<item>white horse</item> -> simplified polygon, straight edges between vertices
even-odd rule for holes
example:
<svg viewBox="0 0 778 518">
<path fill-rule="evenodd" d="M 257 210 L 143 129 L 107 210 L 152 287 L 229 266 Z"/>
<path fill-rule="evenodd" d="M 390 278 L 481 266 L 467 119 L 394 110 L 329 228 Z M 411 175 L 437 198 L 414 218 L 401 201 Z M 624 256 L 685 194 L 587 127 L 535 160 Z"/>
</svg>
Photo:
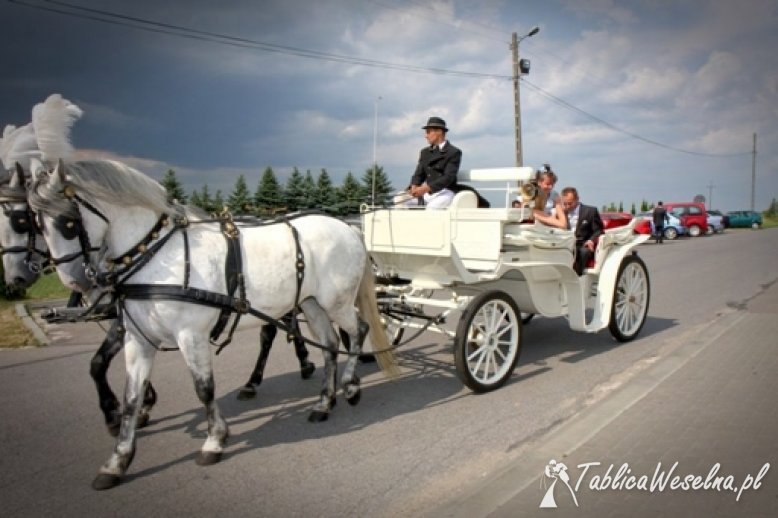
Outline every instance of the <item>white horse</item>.
<svg viewBox="0 0 778 518">
<path fill-rule="evenodd" d="M 31 188 L 27 199 L 39 218 L 51 255 L 56 259 L 72 259 L 58 264 L 59 277 L 69 288 L 86 291 L 92 288 L 92 281 L 80 262 L 88 263 L 86 250 L 90 244 L 103 246 L 106 264 L 114 264 L 120 280 L 114 285 L 126 323 L 125 353 L 128 378 L 125 393 L 124 415 L 115 450 L 93 482 L 94 489 L 106 489 L 117 485 L 134 456 L 136 410 L 158 346 L 165 341 L 178 346 L 192 374 L 197 395 L 206 408 L 208 436 L 197 459 L 199 465 L 219 462 L 229 431 L 214 399 L 214 385 L 208 337 L 221 309 L 193 300 L 169 300 L 177 297 L 139 295 L 148 285 L 189 286 L 207 299 L 212 294 L 228 294 L 224 263 L 229 246 L 218 225 L 189 223 L 186 227 L 178 225 L 187 215 L 182 207 L 169 204 L 159 183 L 116 161 L 97 161 L 69 164 L 66 170 L 62 161 L 50 176 L 40 178 Z M 299 304 L 315 337 L 324 344 L 325 374 L 321 396 L 309 415 L 309 421 L 326 420 L 335 402 L 338 338 L 332 326 L 332 321 L 349 335 L 352 347 L 341 382 L 348 402 L 356 405 L 360 395 L 359 380 L 354 371 L 368 327 L 377 355 L 379 366 L 391 373 L 395 363 L 380 321 L 368 255 L 358 233 L 338 219 L 313 215 L 293 219 L 290 225 L 279 224 L 240 228 L 240 253 L 245 294 L 251 310 L 277 320 Z M 301 282 L 298 265 L 304 266 Z M 95 264 L 99 272 L 106 270 Z"/>
<path fill-rule="evenodd" d="M 23 169 L 19 166 L 16 170 L 7 177 L 0 180 L 0 207 L 2 211 L 0 218 L 0 255 L 2 255 L 3 267 L 6 285 L 13 289 L 21 289 L 29 287 L 38 277 L 41 270 L 48 261 L 48 252 L 45 241 L 37 231 L 34 222 L 34 217 L 27 203 L 27 194 Z"/>
</svg>

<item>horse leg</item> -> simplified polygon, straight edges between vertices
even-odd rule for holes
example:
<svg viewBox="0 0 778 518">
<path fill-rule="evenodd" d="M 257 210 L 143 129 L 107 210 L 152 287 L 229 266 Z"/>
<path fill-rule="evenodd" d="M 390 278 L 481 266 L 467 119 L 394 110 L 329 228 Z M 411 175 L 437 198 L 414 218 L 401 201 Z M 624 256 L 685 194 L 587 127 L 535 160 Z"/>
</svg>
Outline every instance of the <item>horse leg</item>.
<svg viewBox="0 0 778 518">
<path fill-rule="evenodd" d="M 118 435 L 121 422 L 121 415 L 119 402 L 107 381 L 106 373 L 112 359 L 124 345 L 124 331 L 118 320 L 114 321 L 100 347 L 93 357 L 90 363 L 90 374 L 96 386 L 99 399 L 99 405 L 104 415 L 106 425 L 110 434 L 115 437 Z"/>
<path fill-rule="evenodd" d="M 135 436 L 138 413 L 141 395 L 147 383 L 156 350 L 151 344 L 142 343 L 131 334 L 125 338 L 125 358 L 127 373 L 127 378 L 125 386 L 124 403 L 119 433 L 113 454 L 100 469 L 98 474 L 92 483 L 92 487 L 97 490 L 102 490 L 114 487 L 120 483 L 121 477 L 126 471 L 133 459 L 135 452 Z"/>
<path fill-rule="evenodd" d="M 157 400 L 157 394 L 150 381 L 148 381 L 145 388 L 143 402 L 139 412 L 137 428 L 143 428 L 148 425 L 150 418 L 150 413 L 151 409 L 155 404 Z"/>
<path fill-rule="evenodd" d="M 357 323 L 355 333 L 350 336 L 351 347 L 348 352 L 350 352 L 341 381 L 346 399 L 349 404 L 355 405 L 359 402 L 361 397 L 360 380 L 355 371 L 356 369 L 357 360 L 365 356 L 361 354 L 363 344 L 369 330 L 369 325 L 356 316 Z"/>
<path fill-rule="evenodd" d="M 291 313 L 289 313 L 283 317 L 284 321 L 295 334 L 292 337 L 296 355 L 299 361 L 302 379 L 309 379 L 313 374 L 315 370 L 315 365 L 307 359 L 309 354 L 304 341 L 299 337 L 301 333 L 297 319 L 293 317 Z"/>
<path fill-rule="evenodd" d="M 180 334 L 178 344 L 192 375 L 196 393 L 205 408 L 208 425 L 208 436 L 195 462 L 199 465 L 211 465 L 220 461 L 223 451 L 223 447 L 230 434 L 226 422 L 222 417 L 214 397 L 215 390 L 212 366 L 212 359 L 208 341 L 204 335 L 185 331 Z"/>
<path fill-rule="evenodd" d="M 277 333 L 277 327 L 273 324 L 268 323 L 261 326 L 260 339 L 260 352 L 255 366 L 247 383 L 240 390 L 237 396 L 238 400 L 246 400 L 254 398 L 256 394 L 255 386 L 259 386 L 263 379 L 263 374 L 273 341 Z"/>
<path fill-rule="evenodd" d="M 327 419 L 335 403 L 337 367 L 337 354 L 338 340 L 329 318 L 321 306 L 312 298 L 307 298 L 300 305 L 306 316 L 310 329 L 320 342 L 322 341 L 327 350 L 323 350 L 325 372 L 323 382 L 320 399 L 314 406 L 308 418 L 310 422 L 319 422 Z"/>
</svg>

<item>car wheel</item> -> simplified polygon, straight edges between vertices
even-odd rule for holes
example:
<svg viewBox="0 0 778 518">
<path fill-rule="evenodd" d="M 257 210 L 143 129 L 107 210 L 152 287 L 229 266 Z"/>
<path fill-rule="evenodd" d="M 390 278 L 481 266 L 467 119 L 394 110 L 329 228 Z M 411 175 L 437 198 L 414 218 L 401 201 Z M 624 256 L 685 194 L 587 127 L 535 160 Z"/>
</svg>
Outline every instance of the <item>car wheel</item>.
<svg viewBox="0 0 778 518">
<path fill-rule="evenodd" d="M 755 230 L 760 228 L 759 224 L 756 222 L 752 222 L 751 227 L 751 228 Z"/>
<path fill-rule="evenodd" d="M 697 225 L 691 225 L 689 228 L 689 233 L 690 237 L 697 237 L 701 235 L 701 228 Z"/>
<path fill-rule="evenodd" d="M 678 234 L 677 230 L 673 227 L 668 227 L 664 229 L 664 238 L 669 240 L 673 240 L 677 238 Z"/>
</svg>

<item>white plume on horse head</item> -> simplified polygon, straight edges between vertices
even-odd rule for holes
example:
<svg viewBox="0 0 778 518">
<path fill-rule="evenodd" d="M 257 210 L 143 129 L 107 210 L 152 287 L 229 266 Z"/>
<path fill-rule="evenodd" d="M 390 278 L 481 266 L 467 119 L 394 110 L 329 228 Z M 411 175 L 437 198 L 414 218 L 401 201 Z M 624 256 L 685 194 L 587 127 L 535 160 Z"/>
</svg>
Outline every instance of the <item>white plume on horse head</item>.
<svg viewBox="0 0 778 518">
<path fill-rule="evenodd" d="M 0 161 L 2 161 L 4 169 L 8 170 L 14 166 L 14 163 L 19 162 L 25 170 L 29 170 L 31 165 L 31 158 L 40 158 L 40 152 L 32 123 L 19 127 L 12 125 L 7 125 L 4 130 L 2 139 L 0 139 Z"/>
<path fill-rule="evenodd" d="M 73 148 L 70 141 L 70 133 L 73 125 L 83 114 L 82 110 L 76 105 L 64 98 L 59 94 L 52 94 L 42 103 L 37 104 L 32 111 L 32 123 L 42 161 L 52 163 L 60 159 L 68 159 L 73 152 Z"/>
<path fill-rule="evenodd" d="M 0 140 L 0 159 L 5 169 L 9 169 L 17 162 L 27 171 L 35 171 L 42 167 L 42 162 L 52 163 L 61 158 L 68 158 L 72 154 L 73 148 L 70 142 L 70 133 L 72 126 L 83 114 L 82 110 L 77 106 L 64 98 L 59 94 L 52 94 L 45 101 L 34 106 L 32 110 L 32 122 L 20 127 L 12 125 L 7 125 Z"/>
</svg>

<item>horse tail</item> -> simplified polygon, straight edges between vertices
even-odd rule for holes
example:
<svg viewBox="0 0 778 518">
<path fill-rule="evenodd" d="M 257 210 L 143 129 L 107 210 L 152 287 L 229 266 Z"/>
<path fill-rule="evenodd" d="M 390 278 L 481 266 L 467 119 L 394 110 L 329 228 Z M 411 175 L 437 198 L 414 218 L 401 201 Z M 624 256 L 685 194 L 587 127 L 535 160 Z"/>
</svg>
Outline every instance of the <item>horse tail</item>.
<svg viewBox="0 0 778 518">
<path fill-rule="evenodd" d="M 371 262 L 368 258 L 365 262 L 365 267 L 359 288 L 356 301 L 361 317 L 369 326 L 369 331 L 374 350 L 381 351 L 375 354 L 378 365 L 387 376 L 392 377 L 399 375 L 395 356 L 387 338 L 382 320 L 378 308 Z"/>
</svg>

